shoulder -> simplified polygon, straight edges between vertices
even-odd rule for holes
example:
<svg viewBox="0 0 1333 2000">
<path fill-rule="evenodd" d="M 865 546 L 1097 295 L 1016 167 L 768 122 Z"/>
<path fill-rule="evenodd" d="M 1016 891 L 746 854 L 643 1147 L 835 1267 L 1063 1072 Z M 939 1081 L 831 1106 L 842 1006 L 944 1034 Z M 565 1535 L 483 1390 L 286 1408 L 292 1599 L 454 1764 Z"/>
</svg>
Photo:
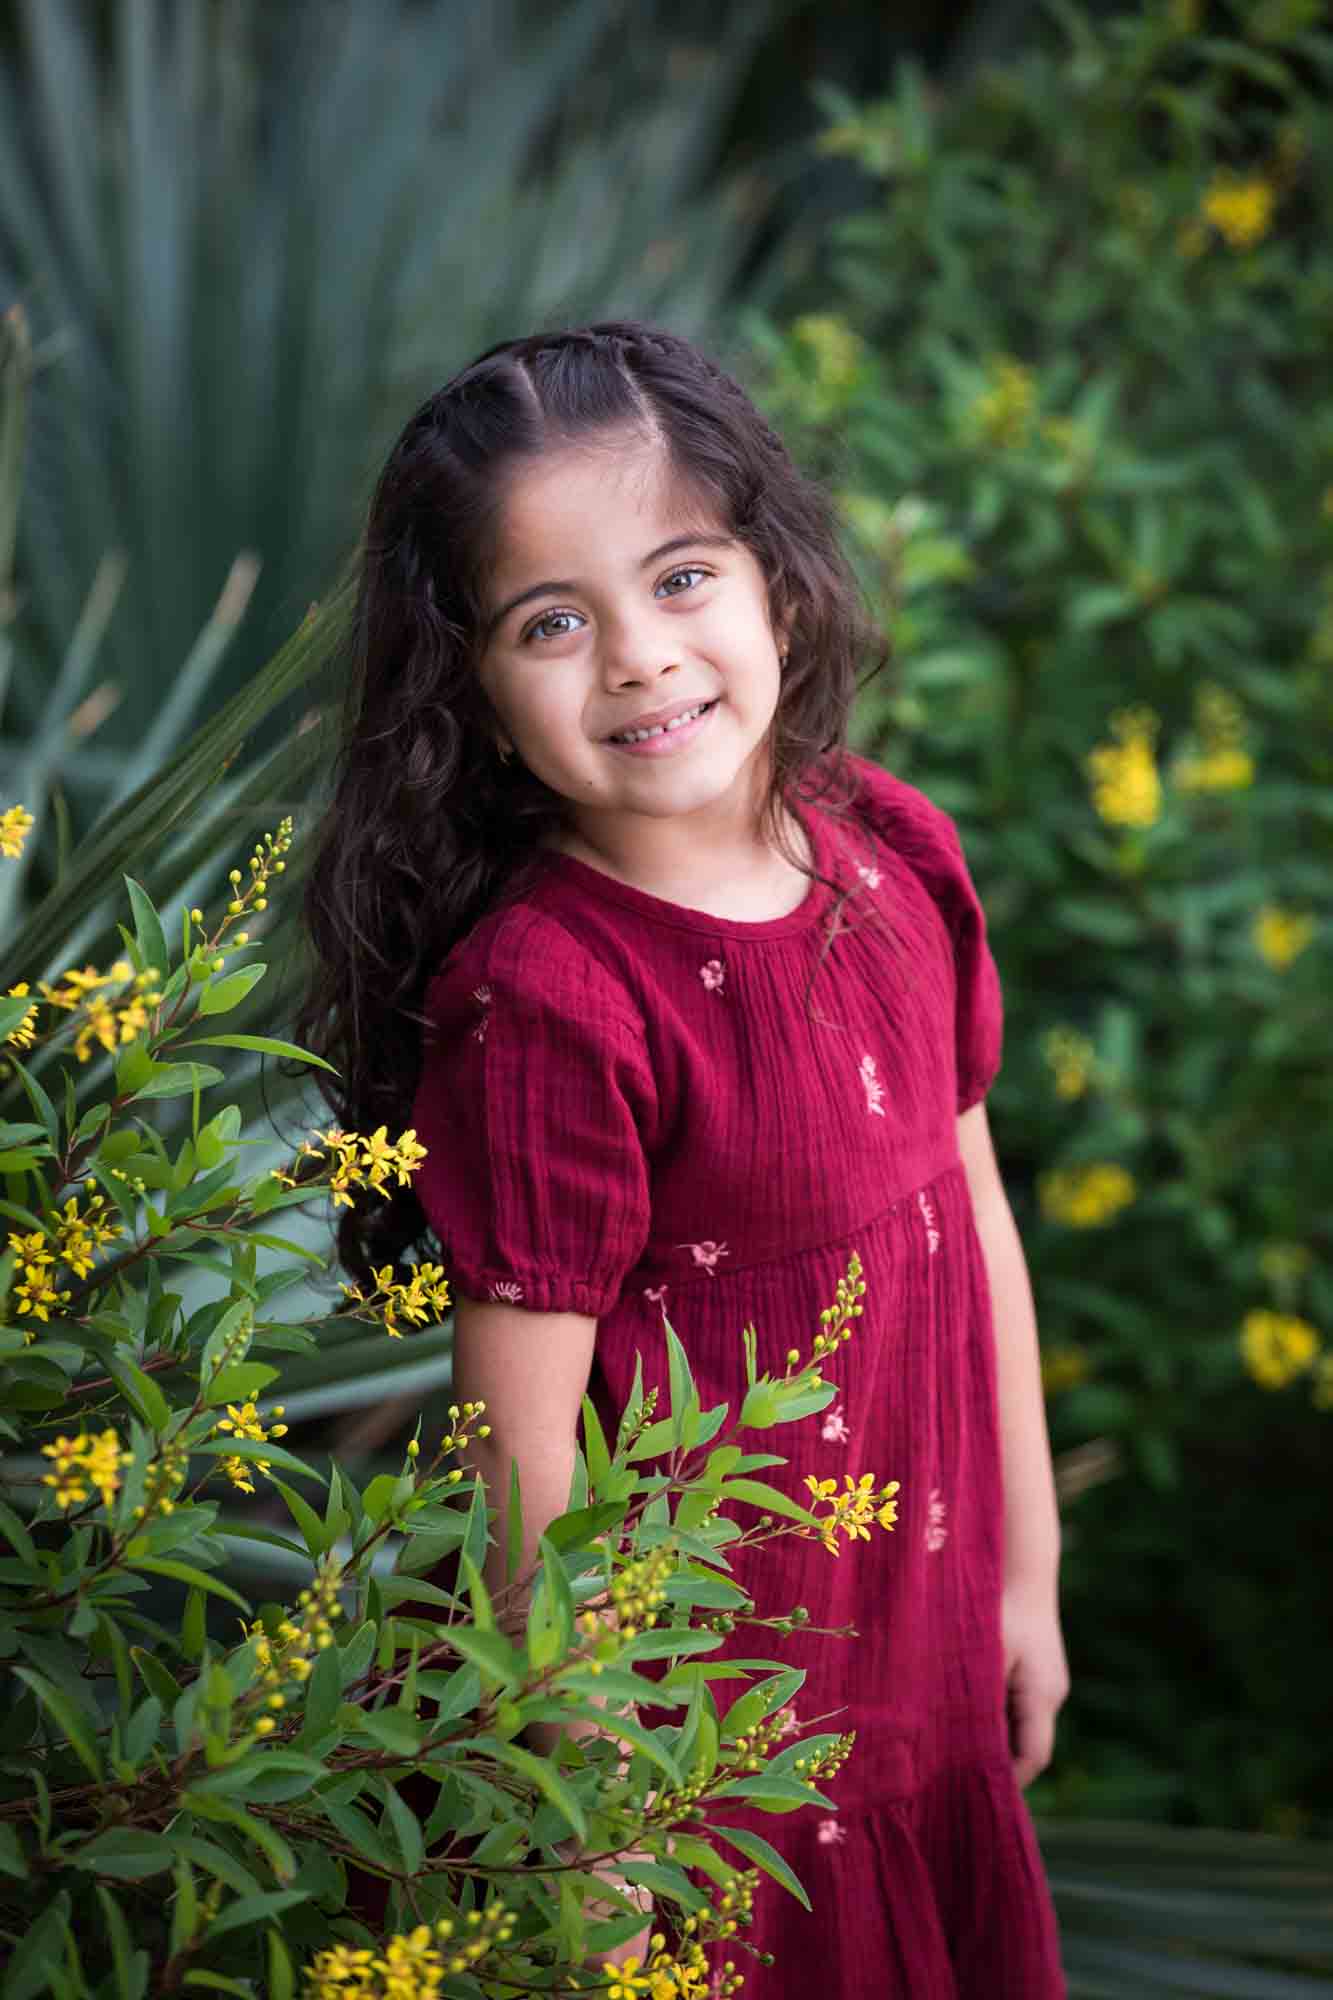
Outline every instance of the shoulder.
<svg viewBox="0 0 1333 2000">
<path fill-rule="evenodd" d="M 644 1025 L 628 986 L 555 916 L 535 902 L 513 903 L 486 916 L 455 946 L 428 982 L 423 1009 L 432 1027 L 446 1030 L 457 1014 L 504 1000 L 510 1011 L 537 1024 L 542 1020 L 565 1019 L 641 1039 Z"/>
<path fill-rule="evenodd" d="M 973 893 L 958 830 L 951 816 L 920 789 L 859 754 L 847 752 L 846 764 L 853 788 L 851 811 L 873 834 L 910 865 L 940 899 L 948 900 L 956 889 Z"/>
</svg>

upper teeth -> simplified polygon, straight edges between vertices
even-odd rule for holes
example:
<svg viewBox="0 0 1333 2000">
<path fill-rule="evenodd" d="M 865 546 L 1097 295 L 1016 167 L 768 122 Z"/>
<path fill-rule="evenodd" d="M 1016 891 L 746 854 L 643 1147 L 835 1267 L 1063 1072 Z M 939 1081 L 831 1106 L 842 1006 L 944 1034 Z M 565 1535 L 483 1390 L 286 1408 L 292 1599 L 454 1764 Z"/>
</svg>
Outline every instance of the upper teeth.
<svg viewBox="0 0 1333 2000">
<path fill-rule="evenodd" d="M 624 732 L 611 738 L 612 742 L 638 742 L 661 733 L 667 733 L 676 729 L 695 718 L 712 704 L 704 702 L 685 712 L 663 725 Z"/>
</svg>

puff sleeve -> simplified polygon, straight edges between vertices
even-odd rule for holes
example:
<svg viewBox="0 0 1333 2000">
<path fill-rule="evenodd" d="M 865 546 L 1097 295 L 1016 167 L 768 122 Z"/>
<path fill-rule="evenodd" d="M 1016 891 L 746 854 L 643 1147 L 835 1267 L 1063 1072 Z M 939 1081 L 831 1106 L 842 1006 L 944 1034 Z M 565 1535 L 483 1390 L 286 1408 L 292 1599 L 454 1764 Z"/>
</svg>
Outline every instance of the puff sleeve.
<svg viewBox="0 0 1333 2000">
<path fill-rule="evenodd" d="M 872 826 L 910 866 L 927 888 L 947 926 L 952 941 L 955 979 L 954 1034 L 958 1114 L 984 1099 L 1002 1065 L 1003 1003 L 999 973 L 990 949 L 985 913 L 966 863 L 958 830 L 952 818 L 918 789 L 862 757 L 850 758 L 860 781 L 860 808 Z"/>
<path fill-rule="evenodd" d="M 422 1071 L 412 1117 L 427 1154 L 414 1184 L 429 1223 L 440 1240 L 445 1272 L 454 1290 L 472 1299 L 504 1301 L 535 1310 L 601 1315 L 610 1309 L 642 1253 L 649 1231 L 649 1173 L 645 1142 L 657 1107 L 640 1024 L 618 982 L 556 921 L 523 905 L 484 922 L 454 951 L 426 990 Z"/>
</svg>

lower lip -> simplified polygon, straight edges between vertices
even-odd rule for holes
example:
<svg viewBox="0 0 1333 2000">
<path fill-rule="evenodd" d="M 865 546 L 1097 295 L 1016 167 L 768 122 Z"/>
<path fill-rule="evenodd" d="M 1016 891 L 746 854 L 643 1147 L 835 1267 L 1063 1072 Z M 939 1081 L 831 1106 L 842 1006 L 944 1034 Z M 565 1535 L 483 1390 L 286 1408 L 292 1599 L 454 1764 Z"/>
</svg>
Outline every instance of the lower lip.
<svg viewBox="0 0 1333 2000">
<path fill-rule="evenodd" d="M 671 754 L 697 737 L 715 710 L 717 702 L 684 726 L 632 743 L 621 743 L 608 740 L 609 746 L 620 752 L 634 756 L 662 756 Z"/>
</svg>

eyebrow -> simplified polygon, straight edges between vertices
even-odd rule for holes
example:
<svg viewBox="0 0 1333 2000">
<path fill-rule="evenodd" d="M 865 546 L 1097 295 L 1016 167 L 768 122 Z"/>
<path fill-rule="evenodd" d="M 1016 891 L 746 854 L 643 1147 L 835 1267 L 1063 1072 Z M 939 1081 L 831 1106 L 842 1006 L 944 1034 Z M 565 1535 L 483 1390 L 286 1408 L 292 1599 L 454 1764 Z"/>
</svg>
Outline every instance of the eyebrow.
<svg viewBox="0 0 1333 2000">
<path fill-rule="evenodd" d="M 576 580 L 564 579 L 539 582 L 512 597 L 493 614 L 485 625 L 483 636 L 487 641 L 500 625 L 515 609 L 531 600 L 549 595 L 577 594 L 581 588 Z M 735 545 L 735 536 L 710 532 L 698 532 L 676 536 L 651 550 L 640 560 L 640 568 L 645 569 L 669 555 L 688 548 L 729 548 Z"/>
</svg>

